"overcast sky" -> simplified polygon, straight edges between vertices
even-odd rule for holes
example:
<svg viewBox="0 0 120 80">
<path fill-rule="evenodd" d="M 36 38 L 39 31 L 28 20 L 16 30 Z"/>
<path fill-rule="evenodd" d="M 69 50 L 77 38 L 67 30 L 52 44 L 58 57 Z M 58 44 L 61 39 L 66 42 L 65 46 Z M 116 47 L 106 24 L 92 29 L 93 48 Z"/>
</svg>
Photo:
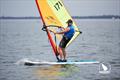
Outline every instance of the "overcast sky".
<svg viewBox="0 0 120 80">
<path fill-rule="evenodd" d="M 72 16 L 81 16 L 96 15 L 120 15 L 120 0 L 63 0 L 64 3 L 68 10 Z M 0 16 L 39 16 L 39 15 L 36 5 L 35 0 L 0 0 Z"/>
</svg>

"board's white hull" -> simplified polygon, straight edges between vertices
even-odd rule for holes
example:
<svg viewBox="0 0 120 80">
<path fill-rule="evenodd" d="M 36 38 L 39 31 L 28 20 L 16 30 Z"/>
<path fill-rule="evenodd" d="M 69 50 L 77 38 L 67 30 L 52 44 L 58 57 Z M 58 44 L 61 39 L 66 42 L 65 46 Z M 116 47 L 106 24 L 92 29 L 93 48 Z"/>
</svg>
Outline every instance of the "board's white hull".
<svg viewBox="0 0 120 80">
<path fill-rule="evenodd" d="M 82 61 L 74 62 L 70 61 L 66 62 L 51 62 L 43 61 L 45 62 L 33 61 L 27 61 L 26 60 L 25 65 L 55 65 L 60 64 L 58 65 L 67 64 L 97 64 L 101 62 L 98 61 Z"/>
</svg>

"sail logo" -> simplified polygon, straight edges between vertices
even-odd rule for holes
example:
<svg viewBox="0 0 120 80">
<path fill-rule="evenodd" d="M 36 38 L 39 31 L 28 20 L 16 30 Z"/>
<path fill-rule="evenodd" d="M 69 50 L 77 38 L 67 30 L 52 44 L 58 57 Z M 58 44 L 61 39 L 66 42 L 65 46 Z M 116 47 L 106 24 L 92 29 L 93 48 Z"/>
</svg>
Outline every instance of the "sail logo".
<svg viewBox="0 0 120 80">
<path fill-rule="evenodd" d="M 100 63 L 99 68 L 99 73 L 104 74 L 109 74 L 111 71 L 111 65 L 108 63 Z"/>
</svg>

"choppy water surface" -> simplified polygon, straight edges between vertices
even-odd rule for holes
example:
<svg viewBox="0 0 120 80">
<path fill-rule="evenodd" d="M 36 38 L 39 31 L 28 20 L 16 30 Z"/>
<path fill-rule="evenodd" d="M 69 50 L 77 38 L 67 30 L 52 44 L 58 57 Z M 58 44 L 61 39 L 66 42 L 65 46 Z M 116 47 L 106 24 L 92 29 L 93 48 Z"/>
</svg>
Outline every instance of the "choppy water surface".
<svg viewBox="0 0 120 80">
<path fill-rule="evenodd" d="M 95 65 L 52 65 L 32 66 L 25 66 L 22 64 L 14 64 L 17 62 L 27 59 L 37 60 L 44 61 L 56 61 L 56 60 L 50 46 L 46 33 L 41 30 L 42 24 L 39 20 L 0 20 L 0 80 L 120 80 L 120 20 L 75 20 L 83 34 L 81 35 L 67 48 L 68 56 L 67 56 L 69 60 L 79 60 L 92 59 L 108 63 L 111 65 L 111 72 L 108 74 L 100 74 L 99 71 L 99 65 L 93 64 Z"/>
</svg>

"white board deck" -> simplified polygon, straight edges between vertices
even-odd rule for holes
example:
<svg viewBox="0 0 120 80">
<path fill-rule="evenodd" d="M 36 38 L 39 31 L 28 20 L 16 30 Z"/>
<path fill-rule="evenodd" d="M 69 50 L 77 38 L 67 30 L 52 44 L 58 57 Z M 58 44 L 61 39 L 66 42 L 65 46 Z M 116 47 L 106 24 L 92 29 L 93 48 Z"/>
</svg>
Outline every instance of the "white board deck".
<svg viewBox="0 0 120 80">
<path fill-rule="evenodd" d="M 62 62 L 49 62 L 45 61 L 41 62 L 37 61 L 27 61 L 23 64 L 28 65 L 55 65 L 59 64 L 57 65 L 68 64 L 96 64 L 101 63 L 99 61 L 91 60 L 79 60 L 81 61 L 76 61 L 78 62 L 74 61 Z"/>
</svg>

